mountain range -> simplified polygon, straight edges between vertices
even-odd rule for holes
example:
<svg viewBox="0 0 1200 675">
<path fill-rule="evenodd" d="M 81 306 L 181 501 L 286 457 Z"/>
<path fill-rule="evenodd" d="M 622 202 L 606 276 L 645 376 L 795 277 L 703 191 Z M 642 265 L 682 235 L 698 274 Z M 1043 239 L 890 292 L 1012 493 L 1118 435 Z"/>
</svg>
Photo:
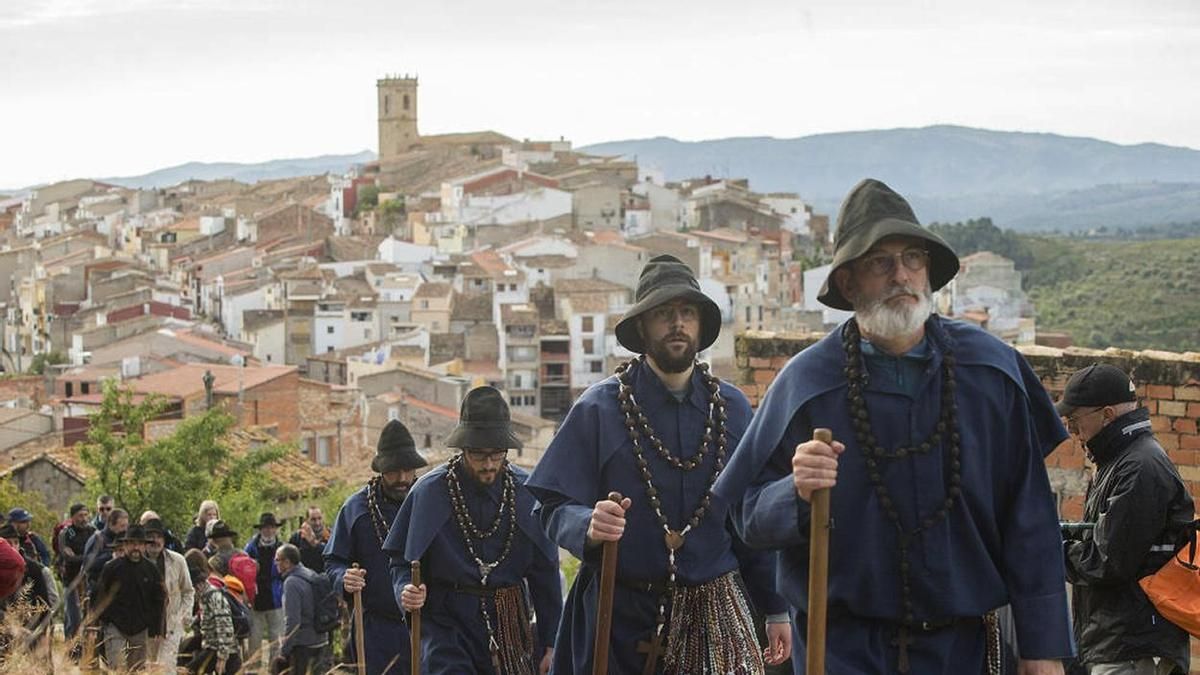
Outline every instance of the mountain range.
<svg viewBox="0 0 1200 675">
<path fill-rule="evenodd" d="M 881 179 L 909 198 L 922 221 L 950 222 L 987 216 L 1000 226 L 1021 230 L 1085 230 L 1103 226 L 1135 228 L 1158 224 L 1200 221 L 1200 150 L 1156 144 L 1122 145 L 1098 140 L 1041 133 L 1005 132 L 944 125 L 931 127 L 822 134 L 791 139 L 757 137 L 688 142 L 663 137 L 603 143 L 582 148 L 585 152 L 636 158 L 640 165 L 661 170 L 669 181 L 707 175 L 749 178 L 753 190 L 797 192 L 821 212 L 835 216 L 843 195 L 864 176 Z"/>
<path fill-rule="evenodd" d="M 668 180 L 710 176 L 747 178 L 755 192 L 797 192 L 819 212 L 835 217 L 844 194 L 864 176 L 881 179 L 909 198 L 922 222 L 952 222 L 988 216 L 999 226 L 1024 231 L 1051 230 L 1084 231 L 1103 227 L 1133 229 L 1156 225 L 1200 222 L 1200 150 L 1156 144 L 1122 145 L 1099 140 L 1042 133 L 1008 132 L 945 125 L 926 127 L 822 134 L 788 139 L 753 137 L 687 142 L 664 137 L 609 142 L 583 147 L 585 152 L 634 158 L 644 167 L 661 170 Z M 190 179 L 231 178 L 245 182 L 345 171 L 353 165 L 375 160 L 375 153 L 366 150 L 352 154 L 276 160 L 252 164 L 191 162 L 141 175 L 97 179 L 126 187 L 162 188 Z"/>
</svg>

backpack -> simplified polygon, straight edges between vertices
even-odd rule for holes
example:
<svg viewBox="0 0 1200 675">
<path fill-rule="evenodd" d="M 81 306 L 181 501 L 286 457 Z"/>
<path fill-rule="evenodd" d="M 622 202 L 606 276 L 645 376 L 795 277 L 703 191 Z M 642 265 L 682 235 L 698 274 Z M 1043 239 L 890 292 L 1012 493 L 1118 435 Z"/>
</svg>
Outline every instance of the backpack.
<svg viewBox="0 0 1200 675">
<path fill-rule="evenodd" d="M 331 632 L 340 625 L 340 608 L 338 604 L 339 598 L 333 587 L 332 583 L 327 576 L 304 568 L 309 573 L 302 576 L 311 585 L 314 599 L 314 630 L 319 634 Z"/>
<path fill-rule="evenodd" d="M 249 637 L 251 625 L 249 614 L 244 604 L 237 598 L 225 587 L 220 587 L 213 590 L 220 592 L 225 599 L 229 607 L 235 635 L 237 639 L 245 639 Z"/>
<path fill-rule="evenodd" d="M 243 551 L 234 551 L 228 562 L 228 573 L 233 574 L 243 585 L 248 603 L 253 603 L 256 596 L 258 565 L 256 561 Z"/>
<path fill-rule="evenodd" d="M 72 521 L 68 519 L 57 523 L 53 529 L 51 546 L 53 553 L 53 560 L 54 568 L 65 581 L 70 582 L 66 578 L 65 567 L 65 563 L 62 557 L 62 553 L 59 541 L 60 534 L 62 530 L 71 525 Z"/>
</svg>

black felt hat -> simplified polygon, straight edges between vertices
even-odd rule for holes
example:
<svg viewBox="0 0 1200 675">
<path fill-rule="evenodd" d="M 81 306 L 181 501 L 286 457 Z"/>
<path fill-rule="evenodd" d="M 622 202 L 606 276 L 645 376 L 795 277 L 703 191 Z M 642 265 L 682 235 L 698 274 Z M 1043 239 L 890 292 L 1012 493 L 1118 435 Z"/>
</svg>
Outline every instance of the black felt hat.
<svg viewBox="0 0 1200 675">
<path fill-rule="evenodd" d="M 1077 409 L 1083 407 L 1103 407 L 1121 403 L 1137 401 L 1136 388 L 1129 376 L 1119 368 L 1108 364 L 1097 363 L 1088 366 L 1074 373 L 1069 379 L 1062 398 L 1056 405 L 1056 410 L 1061 416 L 1068 417 Z"/>
<path fill-rule="evenodd" d="M 840 292 L 833 280 L 838 269 L 864 255 L 883 239 L 895 236 L 918 238 L 925 241 L 930 255 L 929 272 L 930 291 L 936 291 L 949 282 L 959 271 L 959 259 L 948 244 L 937 235 L 921 226 L 908 202 L 884 183 L 874 179 L 865 179 L 853 188 L 842 204 L 838 219 L 834 256 L 830 271 L 818 295 L 818 300 L 830 307 L 843 310 L 853 310 L 853 306 Z"/>
<path fill-rule="evenodd" d="M 523 447 L 522 441 L 513 434 L 509 407 L 501 391 L 489 386 L 481 386 L 468 392 L 461 405 L 460 420 L 457 426 L 445 441 L 446 447 L 470 449 L 519 449 Z"/>
<path fill-rule="evenodd" d="M 161 519 L 153 518 L 146 521 L 142 526 L 146 534 L 157 533 L 165 537 L 166 533 L 166 529 L 165 525 Z"/>
<path fill-rule="evenodd" d="M 265 512 L 260 515 L 260 521 L 252 526 L 254 529 L 259 529 L 265 526 L 280 527 L 284 525 L 284 523 L 277 520 L 272 512 Z"/>
<path fill-rule="evenodd" d="M 208 530 L 206 536 L 210 539 L 216 539 L 224 537 L 237 538 L 237 532 L 230 529 L 226 522 L 222 520 L 210 521 L 211 526 Z"/>
<path fill-rule="evenodd" d="M 427 462 L 417 451 L 413 437 L 404 424 L 397 420 L 391 420 L 385 426 L 378 440 L 377 453 L 371 464 L 371 469 L 376 473 L 413 470 L 426 466 Z"/>
<path fill-rule="evenodd" d="M 701 291 L 696 276 L 686 264 L 676 257 L 664 254 L 652 258 L 642 270 L 635 293 L 635 305 L 628 310 L 615 329 L 616 338 L 621 345 L 634 353 L 644 353 L 646 348 L 638 327 L 638 317 L 651 309 L 674 300 L 681 299 L 697 303 L 701 314 L 701 327 L 697 351 L 702 351 L 712 345 L 719 335 L 721 324 L 721 312 L 719 306 Z"/>
</svg>

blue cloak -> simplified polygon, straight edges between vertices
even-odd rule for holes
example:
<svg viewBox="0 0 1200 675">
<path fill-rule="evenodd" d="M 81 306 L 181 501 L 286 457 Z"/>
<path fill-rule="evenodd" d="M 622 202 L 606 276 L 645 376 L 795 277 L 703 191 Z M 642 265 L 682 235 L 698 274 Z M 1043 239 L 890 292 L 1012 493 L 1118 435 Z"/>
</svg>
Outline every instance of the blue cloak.
<svg viewBox="0 0 1200 675">
<path fill-rule="evenodd" d="M 1043 460 L 1067 436 L 1044 388 L 1019 353 L 976 327 L 935 317 L 926 324 L 930 357 L 914 397 L 886 382 L 884 377 L 871 377 L 865 393 L 873 431 L 884 448 L 923 442 L 937 421 L 940 410 L 942 354 L 948 347 L 955 355 L 963 495 L 946 518 L 910 544 L 911 583 L 916 621 L 941 621 L 981 615 L 1004 604 L 1012 605 L 1021 656 L 1026 659 L 1065 658 L 1074 652 L 1066 599 L 1062 549 L 1055 504 Z M 803 627 L 807 602 L 809 504 L 795 494 L 790 461 L 798 444 L 811 439 L 814 427 L 827 427 L 847 448 L 839 461 L 838 482 L 831 494 L 832 531 L 830 551 L 828 673 L 891 672 L 897 650 L 889 645 L 902 612 L 896 529 L 887 519 L 868 480 L 848 412 L 842 327 L 791 359 L 772 384 L 729 467 L 715 488 L 731 505 L 734 522 L 750 546 L 781 550 L 777 587 L 799 613 L 796 654 L 803 654 Z M 882 462 L 881 472 L 905 530 L 910 532 L 946 498 L 944 452 L 940 450 Z M 974 667 L 965 662 L 982 658 L 982 629 L 968 626 L 915 637 L 913 673 L 966 672 Z M 796 656 L 796 672 L 802 672 L 803 658 Z"/>
</svg>

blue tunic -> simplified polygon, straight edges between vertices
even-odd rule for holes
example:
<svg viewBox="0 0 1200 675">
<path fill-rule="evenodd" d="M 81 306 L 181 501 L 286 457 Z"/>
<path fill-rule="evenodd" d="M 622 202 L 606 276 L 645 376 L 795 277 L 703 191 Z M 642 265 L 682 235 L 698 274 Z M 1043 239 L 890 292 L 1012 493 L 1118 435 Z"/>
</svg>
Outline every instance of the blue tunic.
<svg viewBox="0 0 1200 675">
<path fill-rule="evenodd" d="M 340 509 L 324 552 L 326 571 L 337 590 L 342 591 L 345 571 L 356 561 L 366 572 L 366 586 L 361 595 L 364 605 L 364 645 L 368 672 L 372 675 L 399 675 L 409 673 L 410 645 L 408 632 L 403 620 L 403 616 L 392 592 L 388 556 L 382 550 L 368 509 L 367 486 L 353 494 Z M 377 500 L 385 527 L 390 526 L 400 508 L 398 503 L 385 498 Z"/>
<path fill-rule="evenodd" d="M 887 449 L 925 441 L 936 423 L 940 412 L 942 354 L 948 345 L 955 354 L 963 495 L 947 517 L 910 545 L 910 579 L 916 621 L 940 621 L 977 616 L 1010 602 L 1022 659 L 1065 658 L 1073 653 L 1057 514 L 1043 460 L 1067 435 L 1039 379 L 1016 351 L 977 328 L 936 317 L 927 323 L 928 358 L 917 387 L 873 368 L 865 394 L 873 432 Z M 749 545 L 781 550 L 778 586 L 791 605 L 800 610 L 796 655 L 803 653 L 803 628 L 807 596 L 809 504 L 796 496 L 790 468 L 795 446 L 811 439 L 813 427 L 828 427 L 847 448 L 839 460 L 838 481 L 830 496 L 834 530 L 831 535 L 827 659 L 829 674 L 894 671 L 897 649 L 890 644 L 902 613 L 896 530 L 887 519 L 870 484 L 848 414 L 842 328 L 794 357 L 777 376 L 716 491 L 733 504 L 733 519 Z M 946 498 L 945 451 L 883 461 L 881 473 L 906 531 L 911 531 Z M 977 623 L 961 622 L 946 630 L 916 633 L 910 655 L 913 673 L 978 672 L 983 660 L 983 632 Z M 804 659 L 796 657 L 796 672 L 802 672 Z"/>
<path fill-rule="evenodd" d="M 383 546 L 391 558 L 394 597 L 398 598 L 403 587 L 411 582 L 411 560 L 422 561 L 422 580 L 429 592 L 422 613 L 422 669 L 428 673 L 493 673 L 487 633 L 480 609 L 480 595 L 455 589 L 465 587 L 475 589 L 481 586 L 480 570 L 469 553 L 452 511 L 446 478 L 447 466 L 442 464 L 418 480 L 399 513 Z M 524 586 L 537 619 L 533 656 L 536 667 L 547 648 L 551 646 L 563 606 L 557 547 L 547 539 L 533 514 L 534 498 L 524 486 L 528 473 L 513 465 L 517 486 L 516 497 L 517 529 L 508 555 L 488 576 L 487 587 Z M 470 518 L 481 529 L 494 522 L 502 501 L 503 477 L 486 488 L 465 475 L 458 476 Z M 494 562 L 499 556 L 508 533 L 508 512 L 497 531 L 487 539 L 472 541 L 477 553 L 484 562 Z M 495 628 L 494 602 L 487 600 L 486 604 Z"/>
<path fill-rule="evenodd" d="M 653 637 L 659 594 L 631 587 L 630 582 L 664 582 L 667 578 L 668 553 L 664 543 L 663 530 L 649 504 L 617 398 L 618 382 L 615 375 L 592 386 L 577 400 L 527 483 L 541 502 L 539 512 L 548 533 L 561 546 L 583 562 L 570 592 L 556 643 L 554 673 L 582 673 L 591 671 L 601 548 L 584 548 L 593 505 L 614 490 L 633 500 L 618 548 L 618 583 L 614 591 L 614 610 L 609 661 L 612 672 L 641 672 L 646 656 L 636 650 L 639 642 Z M 707 582 L 734 570 L 740 570 L 753 604 L 761 615 L 786 612 L 786 604 L 772 589 L 776 555 L 750 550 L 739 542 L 727 517 L 727 503 L 714 496 L 711 510 L 701 524 L 686 535 L 685 545 L 677 551 L 678 582 L 689 586 Z M 698 452 L 708 414 L 708 396 L 701 373 L 695 371 L 683 401 L 678 400 L 646 365 L 638 365 L 629 374 L 635 398 L 664 446 L 681 459 Z M 673 468 L 641 440 L 663 511 L 672 529 L 682 531 L 705 492 L 715 461 L 715 447 L 697 468 L 687 473 Z M 727 403 L 726 434 L 731 455 L 752 415 L 746 396 L 734 387 L 722 382 L 720 391 Z"/>
</svg>

